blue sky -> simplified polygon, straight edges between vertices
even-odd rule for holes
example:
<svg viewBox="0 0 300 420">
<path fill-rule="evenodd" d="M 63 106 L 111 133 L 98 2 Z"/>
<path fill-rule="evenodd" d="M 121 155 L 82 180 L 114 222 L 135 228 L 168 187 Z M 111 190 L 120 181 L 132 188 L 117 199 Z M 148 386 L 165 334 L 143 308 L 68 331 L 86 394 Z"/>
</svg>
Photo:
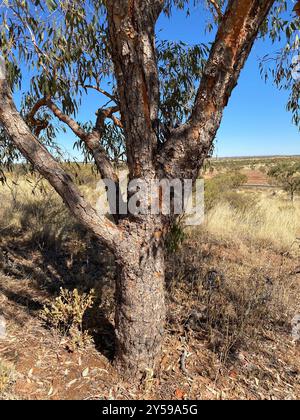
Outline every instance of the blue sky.
<svg viewBox="0 0 300 420">
<path fill-rule="evenodd" d="M 271 80 L 266 83 L 261 79 L 259 72 L 259 58 L 277 49 L 270 41 L 257 40 L 240 78 L 238 86 L 236 87 L 225 111 L 223 120 L 215 142 L 215 156 L 221 157 L 228 156 L 292 155 L 300 154 L 300 141 L 299 130 L 291 122 L 291 114 L 286 111 L 288 92 L 280 91 L 273 85 Z M 202 9 L 196 7 L 188 18 L 184 11 L 175 11 L 170 19 L 162 15 L 157 23 L 157 33 L 160 38 L 176 41 L 180 40 L 191 44 L 213 40 L 213 35 L 204 35 L 204 27 L 205 19 Z M 96 111 L 106 100 L 97 93 L 90 90 L 88 97 L 84 98 L 78 117 L 79 121 L 87 121 L 93 119 Z M 74 135 L 69 131 L 60 135 L 59 142 L 71 156 L 76 156 L 80 161 L 80 155 L 73 150 Z M 29 83 L 26 79 L 23 87 Z M 17 96 L 17 103 L 20 97 L 20 92 Z"/>
</svg>

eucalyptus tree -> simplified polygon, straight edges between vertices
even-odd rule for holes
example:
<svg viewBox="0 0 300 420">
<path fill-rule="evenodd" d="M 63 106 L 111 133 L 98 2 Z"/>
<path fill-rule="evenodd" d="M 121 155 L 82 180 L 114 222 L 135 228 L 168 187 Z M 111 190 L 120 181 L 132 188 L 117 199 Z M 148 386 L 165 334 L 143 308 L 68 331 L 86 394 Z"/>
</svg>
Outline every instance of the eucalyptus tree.
<svg viewBox="0 0 300 420">
<path fill-rule="evenodd" d="M 295 194 L 300 192 L 300 162 L 281 162 L 271 167 L 268 172 L 268 176 L 286 191 L 289 195 L 292 202 L 294 201 Z"/>
<path fill-rule="evenodd" d="M 147 369 L 155 369 L 160 357 L 163 340 L 166 314 L 164 281 L 165 277 L 165 239 L 174 218 L 150 212 L 150 187 L 140 199 L 140 207 L 148 211 L 122 215 L 117 210 L 113 220 L 99 214 L 83 196 L 60 162 L 51 152 L 55 143 L 58 130 L 66 126 L 77 136 L 76 146 L 83 150 L 86 159 L 94 161 L 101 177 L 112 181 L 118 192 L 119 182 L 114 163 L 125 157 L 131 180 L 142 179 L 149 187 L 153 180 L 172 179 L 190 179 L 195 181 L 206 157 L 210 154 L 226 106 L 256 39 L 270 35 L 273 40 L 286 35 L 288 44 L 299 27 L 299 19 L 292 14 L 286 0 L 196 0 L 208 21 L 199 16 L 199 25 L 215 36 L 211 45 L 200 43 L 192 46 L 157 39 L 156 22 L 163 12 L 171 19 L 173 9 L 178 8 L 190 13 L 196 12 L 189 0 L 45 0 L 11 0 L 2 2 L 1 50 L 6 62 L 6 75 L 0 81 L 0 123 L 5 133 L 0 148 L 9 158 L 3 162 L 10 165 L 12 153 L 21 153 L 42 176 L 46 178 L 81 224 L 105 243 L 115 256 L 118 272 L 116 287 L 116 364 L 126 376 L 137 377 Z M 99 106 L 94 123 L 76 121 L 82 98 L 93 90 L 99 94 Z M 30 85 L 19 110 L 14 103 L 12 92 L 20 84 L 24 73 L 30 76 Z M 298 82 L 290 78 L 288 87 L 297 92 Z M 297 97 L 293 95 L 293 111 L 297 112 Z M 108 102 L 101 107 L 100 95 Z M 288 69 L 287 54 L 283 61 Z"/>
</svg>

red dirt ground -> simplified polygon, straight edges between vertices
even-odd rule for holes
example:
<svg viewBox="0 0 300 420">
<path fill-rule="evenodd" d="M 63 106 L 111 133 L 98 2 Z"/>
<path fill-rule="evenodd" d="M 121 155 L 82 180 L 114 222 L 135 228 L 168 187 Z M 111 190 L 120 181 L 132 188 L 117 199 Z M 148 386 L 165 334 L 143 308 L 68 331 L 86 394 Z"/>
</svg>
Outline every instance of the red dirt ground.
<svg viewBox="0 0 300 420">
<path fill-rule="evenodd" d="M 242 349 L 234 362 L 227 366 L 223 365 L 214 352 L 209 349 L 207 341 L 199 330 L 185 330 L 185 321 L 192 308 L 199 305 L 197 296 L 192 296 L 194 289 L 176 279 L 176 285 L 168 300 L 168 323 L 161 364 L 158 375 L 146 377 L 142 383 L 134 385 L 121 381 L 108 359 L 93 344 L 83 350 L 72 353 L 66 349 L 66 340 L 53 331 L 46 329 L 41 320 L 37 308 L 43 304 L 49 296 L 36 287 L 35 282 L 27 278 L 16 278 L 12 275 L 4 275 L 0 273 L 0 312 L 7 321 L 7 338 L 0 340 L 0 362 L 10 366 L 15 373 L 11 386 L 0 399 L 31 399 L 35 400 L 82 399 L 175 399 L 300 399 L 300 347 L 292 344 L 290 331 L 283 328 L 278 330 L 265 329 L 254 347 Z M 200 260 L 205 270 L 214 267 L 230 267 L 234 271 L 242 265 L 256 266 L 257 262 L 272 274 L 272 270 L 282 265 L 282 256 L 265 249 L 240 249 L 236 246 L 214 242 L 210 243 L 203 238 L 203 243 L 190 244 L 191 268 L 193 259 L 198 265 Z M 284 266 L 287 272 L 294 272 L 297 264 L 295 260 L 285 257 Z M 16 259 L 10 264 L 28 266 L 33 257 L 28 253 L 26 257 Z M 181 364 L 182 356 L 185 351 L 188 355 L 183 371 Z M 38 264 L 39 255 L 35 254 L 34 267 Z"/>
<path fill-rule="evenodd" d="M 264 185 L 262 186 L 270 185 L 269 179 L 268 179 L 267 175 L 258 170 L 246 170 L 242 172 L 248 177 L 247 185 Z"/>
<path fill-rule="evenodd" d="M 246 175 L 248 180 L 247 181 L 246 185 L 260 186 L 268 186 L 270 185 L 270 181 L 267 175 L 264 173 L 258 170 L 243 169 L 241 172 Z M 216 170 L 214 173 L 208 173 L 204 175 L 205 180 L 206 179 L 211 179 L 215 177 L 218 173 Z"/>
</svg>

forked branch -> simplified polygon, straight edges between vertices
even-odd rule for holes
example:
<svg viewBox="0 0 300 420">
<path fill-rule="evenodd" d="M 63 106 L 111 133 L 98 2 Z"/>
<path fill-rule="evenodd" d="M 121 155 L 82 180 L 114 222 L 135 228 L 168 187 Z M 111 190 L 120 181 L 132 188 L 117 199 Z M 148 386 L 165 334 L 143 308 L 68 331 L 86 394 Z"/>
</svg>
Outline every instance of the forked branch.
<svg viewBox="0 0 300 420">
<path fill-rule="evenodd" d="M 32 133 L 30 129 L 20 115 L 15 106 L 6 80 L 0 80 L 0 122 L 10 137 L 13 143 L 41 175 L 45 177 L 62 198 L 73 215 L 90 231 L 105 242 L 110 249 L 116 253 L 118 252 L 118 245 L 121 240 L 121 230 L 111 222 L 105 216 L 99 216 L 89 203 L 85 199 L 76 186 L 71 178 L 43 145 L 37 139 Z"/>
<path fill-rule="evenodd" d="M 93 156 L 97 167 L 102 177 L 108 179 L 118 182 L 118 178 L 105 150 L 100 144 L 101 134 L 104 127 L 105 118 L 111 118 L 115 120 L 115 124 L 122 128 L 122 125 L 118 118 L 112 114 L 118 111 L 118 107 L 113 107 L 103 110 L 98 111 L 97 121 L 95 129 L 90 133 L 86 132 L 74 119 L 62 112 L 60 108 L 49 98 L 43 98 L 38 101 L 27 116 L 26 120 L 36 127 L 39 121 L 35 117 L 36 112 L 42 107 L 45 106 L 50 109 L 57 118 L 71 129 L 75 135 L 83 141 Z M 101 119 L 99 116 L 101 111 Z"/>
</svg>

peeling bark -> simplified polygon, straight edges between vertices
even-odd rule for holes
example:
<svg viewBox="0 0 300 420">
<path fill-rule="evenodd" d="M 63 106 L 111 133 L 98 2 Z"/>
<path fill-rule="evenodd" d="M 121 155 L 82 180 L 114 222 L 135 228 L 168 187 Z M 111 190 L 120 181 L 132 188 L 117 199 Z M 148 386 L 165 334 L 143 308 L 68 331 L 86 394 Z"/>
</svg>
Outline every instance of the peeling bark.
<svg viewBox="0 0 300 420">
<path fill-rule="evenodd" d="M 275 0 L 230 0 L 225 14 L 220 21 L 220 27 L 201 81 L 194 108 L 190 121 L 172 132 L 170 139 L 159 153 L 156 131 L 159 97 L 158 78 L 154 42 L 154 27 L 163 2 L 143 1 L 107 0 L 111 48 L 118 85 L 122 121 L 125 131 L 127 151 L 131 178 L 143 177 L 145 179 L 166 177 L 195 180 L 215 138 L 225 108 L 258 33 L 259 29 Z M 163 312 L 165 308 L 161 282 L 164 275 L 163 257 L 154 258 L 154 254 L 138 247 L 143 266 L 133 256 L 123 268 L 117 288 L 117 332 L 118 342 L 117 363 L 134 373 L 140 368 L 153 367 L 160 350 Z M 137 227 L 144 222 L 148 233 L 140 229 L 140 236 L 146 243 L 150 241 L 149 232 L 155 233 L 155 223 L 159 227 L 160 220 L 144 220 L 135 221 Z M 162 276 L 156 279 L 154 273 L 156 263 Z M 167 228 L 162 224 L 158 230 L 163 231 Z M 134 245 L 133 254 L 138 249 Z M 132 222 L 129 229 L 135 228 Z"/>
<path fill-rule="evenodd" d="M 157 144 L 157 136 L 156 131 L 158 118 L 159 86 L 155 47 L 155 24 L 163 5 L 163 1 L 152 1 L 148 0 L 140 1 L 108 0 L 107 4 L 112 58 L 114 63 L 120 101 L 120 107 L 125 134 L 130 177 L 135 178 L 142 177 L 147 179 L 155 177 L 155 169 L 153 163 L 153 157 Z"/>
<path fill-rule="evenodd" d="M 157 135 L 159 96 L 159 84 L 155 45 L 155 24 L 164 2 L 149 0 L 140 1 L 108 0 L 107 4 L 111 50 L 117 81 L 121 116 L 125 134 L 130 179 L 142 178 L 146 182 L 157 177 L 154 159 L 158 142 Z M 164 228 L 160 217 L 135 216 L 123 222 L 127 225 L 131 235 L 131 243 L 125 252 L 128 256 L 125 263 L 120 267 L 117 285 L 116 306 L 116 331 L 117 341 L 116 364 L 126 376 L 137 377 L 147 369 L 154 369 L 158 364 L 162 343 L 165 318 L 164 285 L 164 251 L 160 233 Z M 150 201 L 149 195 L 145 194 L 141 199 L 141 207 L 148 209 Z"/>
</svg>

